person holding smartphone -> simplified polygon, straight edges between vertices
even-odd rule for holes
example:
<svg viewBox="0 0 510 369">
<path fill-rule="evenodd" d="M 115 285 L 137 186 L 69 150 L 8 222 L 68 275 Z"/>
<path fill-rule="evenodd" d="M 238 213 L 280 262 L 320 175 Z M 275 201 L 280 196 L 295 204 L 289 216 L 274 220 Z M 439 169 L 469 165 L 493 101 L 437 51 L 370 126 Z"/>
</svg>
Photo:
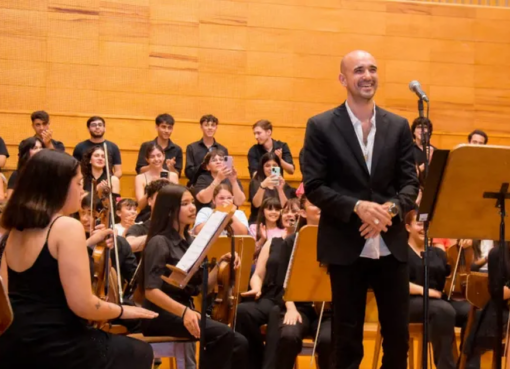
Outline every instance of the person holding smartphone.
<svg viewBox="0 0 510 369">
<path fill-rule="evenodd" d="M 263 155 L 258 166 L 255 177 L 251 180 L 249 190 L 251 206 L 251 212 L 249 222 L 252 224 L 256 222 L 259 210 L 263 200 L 269 197 L 273 197 L 278 198 L 283 208 L 289 198 L 296 197 L 295 193 L 295 189 L 287 184 L 281 174 L 281 162 L 278 156 L 274 152 L 270 152 Z"/>
</svg>

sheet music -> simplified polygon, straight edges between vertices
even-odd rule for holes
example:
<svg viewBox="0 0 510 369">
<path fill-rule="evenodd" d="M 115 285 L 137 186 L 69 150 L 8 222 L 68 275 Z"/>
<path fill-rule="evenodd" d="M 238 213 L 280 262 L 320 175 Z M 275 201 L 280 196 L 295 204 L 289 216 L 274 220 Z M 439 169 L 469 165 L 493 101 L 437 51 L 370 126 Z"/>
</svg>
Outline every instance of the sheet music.
<svg viewBox="0 0 510 369">
<path fill-rule="evenodd" d="M 185 254 L 178 263 L 176 267 L 186 272 L 188 272 L 195 263 L 211 240 L 214 235 L 228 214 L 224 212 L 215 211 L 208 219 L 203 227 L 190 246 Z"/>
</svg>

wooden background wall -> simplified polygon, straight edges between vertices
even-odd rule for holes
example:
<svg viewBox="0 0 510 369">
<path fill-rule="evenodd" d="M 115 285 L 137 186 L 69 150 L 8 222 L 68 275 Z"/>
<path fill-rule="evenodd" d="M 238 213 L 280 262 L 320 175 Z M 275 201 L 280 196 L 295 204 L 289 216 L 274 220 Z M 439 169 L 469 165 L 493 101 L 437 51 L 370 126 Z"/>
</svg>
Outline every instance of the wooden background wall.
<svg viewBox="0 0 510 369">
<path fill-rule="evenodd" d="M 80 141 L 87 138 L 86 119 L 92 115 L 102 115 L 107 120 L 107 138 L 117 143 L 122 150 L 124 175 L 122 182 L 124 196 L 133 196 L 134 168 L 139 144 L 155 136 L 154 117 L 163 111 L 172 114 L 177 121 L 172 139 L 183 147 L 200 137 L 198 119 L 202 114 L 211 113 L 219 117 L 218 140 L 230 148 L 243 178 L 247 178 L 246 152 L 254 142 L 250 127 L 258 118 L 270 119 L 275 126 L 274 137 L 288 142 L 296 160 L 301 146 L 307 117 L 342 103 L 345 93 L 337 81 L 340 58 L 352 49 L 367 49 L 379 60 L 380 87 L 376 99 L 377 103 L 412 120 L 416 115 L 416 98 L 406 87 L 413 78 L 419 80 L 431 99 L 431 117 L 434 124 L 433 144 L 446 148 L 465 141 L 468 132 L 476 128 L 486 129 L 493 144 L 510 144 L 510 10 L 504 9 L 388 1 L 340 0 L 248 0 L 229 1 L 205 0 L 0 0 L 0 135 L 7 142 L 11 156 L 7 166 L 10 170 L 16 166 L 17 143 L 32 133 L 29 116 L 33 110 L 44 109 L 50 113 L 55 138 L 63 141 L 69 152 Z M 290 179 L 299 180 L 298 173 Z"/>
</svg>

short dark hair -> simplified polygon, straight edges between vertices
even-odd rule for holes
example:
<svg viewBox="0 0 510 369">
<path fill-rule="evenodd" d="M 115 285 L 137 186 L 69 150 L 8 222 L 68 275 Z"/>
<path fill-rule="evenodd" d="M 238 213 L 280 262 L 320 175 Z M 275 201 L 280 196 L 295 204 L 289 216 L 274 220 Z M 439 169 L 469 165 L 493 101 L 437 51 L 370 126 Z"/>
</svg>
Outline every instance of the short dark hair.
<svg viewBox="0 0 510 369">
<path fill-rule="evenodd" d="M 20 231 L 37 228 L 42 229 L 48 226 L 52 218 L 65 204 L 71 181 L 78 174 L 79 162 L 67 153 L 54 150 L 41 150 L 28 161 L 25 167 L 19 174 L 16 186 L 3 212 L 0 225 L 7 230 L 16 229 Z"/>
<path fill-rule="evenodd" d="M 283 208 L 279 199 L 280 198 L 274 197 L 266 197 L 263 201 L 259 209 L 257 218 L 256 223 L 256 237 L 258 240 L 261 236 L 260 227 L 261 224 L 266 225 L 266 220 L 264 212 L 264 209 L 270 209 L 270 210 L 274 209 L 280 212 Z M 277 227 L 281 229 L 283 228 L 281 214 L 277 221 Z"/>
<path fill-rule="evenodd" d="M 226 154 L 223 150 L 219 149 L 211 149 L 205 156 L 202 163 L 202 169 L 206 170 L 207 172 L 207 168 L 206 168 L 210 161 L 217 156 L 224 157 L 226 156 Z"/>
<path fill-rule="evenodd" d="M 174 126 L 175 122 L 174 118 L 169 114 L 165 113 L 157 116 L 155 120 L 156 125 L 158 125 L 158 126 L 163 123 L 165 123 L 171 126 Z"/>
<path fill-rule="evenodd" d="M 125 206 L 129 208 L 135 207 L 135 209 L 138 205 L 138 203 L 134 200 L 129 198 L 125 198 L 117 202 L 116 207 L 116 211 L 120 211 L 121 210 L 123 206 Z"/>
<path fill-rule="evenodd" d="M 32 123 L 37 119 L 39 119 L 43 121 L 44 123 L 48 123 L 49 121 L 49 116 L 47 112 L 40 110 L 42 111 L 36 111 L 31 114 L 31 119 Z"/>
<path fill-rule="evenodd" d="M 200 125 L 205 124 L 203 123 L 211 122 L 215 124 L 219 124 L 218 118 L 213 115 L 209 114 L 205 115 L 203 115 L 200 119 Z"/>
<path fill-rule="evenodd" d="M 158 179 L 152 181 L 148 184 L 147 184 L 145 188 L 145 192 L 147 199 L 151 198 L 163 188 L 169 185 L 173 185 L 166 179 Z"/>
<path fill-rule="evenodd" d="M 102 121 L 103 125 L 106 125 L 105 121 L 102 117 L 98 116 L 94 116 L 90 117 L 87 121 L 87 128 L 89 128 L 91 123 L 98 120 Z"/>
<path fill-rule="evenodd" d="M 476 129 L 468 135 L 468 141 L 469 143 L 474 135 L 479 135 L 483 137 L 484 137 L 485 141 L 484 145 L 488 143 L 488 136 L 484 131 Z"/>
<path fill-rule="evenodd" d="M 269 130 L 273 130 L 272 124 L 270 121 L 266 120 L 260 120 L 253 124 L 252 129 L 254 129 L 257 127 L 259 127 L 266 131 Z"/>
<path fill-rule="evenodd" d="M 431 137 L 433 130 L 433 126 L 431 121 L 427 118 L 417 117 L 413 122 L 411 126 L 411 130 L 413 135 L 413 137 L 415 137 L 414 134 L 417 127 L 420 126 L 420 128 L 422 123 L 426 126 L 427 126 L 429 134 Z"/>
<path fill-rule="evenodd" d="M 18 172 L 25 166 L 30 157 L 30 150 L 34 148 L 37 142 L 41 143 L 42 148 L 45 148 L 44 142 L 38 137 L 37 136 L 33 136 L 26 139 L 21 142 L 19 148 L 19 154 L 18 152 L 19 157 L 18 164 L 17 168 Z"/>
</svg>

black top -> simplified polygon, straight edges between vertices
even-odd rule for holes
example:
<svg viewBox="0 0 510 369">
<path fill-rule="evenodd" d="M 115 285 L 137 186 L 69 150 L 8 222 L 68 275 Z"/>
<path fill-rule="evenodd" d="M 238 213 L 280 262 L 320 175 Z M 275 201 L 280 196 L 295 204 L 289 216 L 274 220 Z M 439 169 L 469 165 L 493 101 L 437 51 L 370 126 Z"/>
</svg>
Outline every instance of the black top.
<svg viewBox="0 0 510 369">
<path fill-rule="evenodd" d="M 190 245 L 190 242 L 181 238 L 175 230 L 171 229 L 164 234 L 155 236 L 147 243 L 144 252 L 144 267 L 143 271 L 144 275 L 144 290 L 157 288 L 173 299 L 189 307 L 193 307 L 193 302 L 192 297 L 198 295 L 201 285 L 201 273 L 199 272 L 194 275 L 187 286 L 182 289 L 173 286 L 163 281 L 161 275 L 170 276 L 170 271 L 165 264 L 176 265 L 184 255 Z M 145 299 L 143 305 L 144 307 L 157 312 L 165 311 L 156 305 Z"/>
<path fill-rule="evenodd" d="M 450 273 L 450 267 L 447 263 L 446 253 L 442 250 L 436 247 L 431 247 L 429 254 L 429 288 L 442 292 L 445 284 L 446 278 Z M 408 259 L 409 269 L 409 281 L 420 286 L 424 286 L 422 258 L 416 254 L 416 253 L 409 245 L 409 255 Z"/>
<path fill-rule="evenodd" d="M 249 190 L 249 200 L 251 204 L 251 213 L 249 219 L 249 223 L 255 223 L 259 212 L 259 208 L 253 205 L 253 200 L 260 186 L 260 182 L 255 178 L 250 181 Z M 296 190 L 285 182 L 284 188 L 284 192 L 287 198 L 288 199 L 296 197 Z M 269 188 L 265 190 L 263 199 L 270 197 L 279 198 L 277 189 L 269 189 Z"/>
<path fill-rule="evenodd" d="M 84 176 L 83 179 L 83 189 L 88 192 L 92 191 L 91 190 L 92 180 L 92 176 Z M 104 179 L 105 181 L 107 180 L 107 176 L 106 169 L 104 169 L 103 172 L 99 178 L 96 178 L 96 184 L 98 184 L 102 182 Z"/>
<path fill-rule="evenodd" d="M 3 155 L 7 157 L 5 158 L 9 158 L 10 155 L 9 154 L 6 146 L 4 141 L 0 136 L 0 155 Z"/>
<path fill-rule="evenodd" d="M 137 237 L 147 235 L 149 231 L 150 225 L 150 220 L 151 219 L 147 220 L 143 223 L 139 224 L 135 224 L 130 227 L 127 231 L 125 235 L 126 238 L 130 236 Z"/>
<path fill-rule="evenodd" d="M 228 156 L 228 149 L 214 140 L 213 144 L 209 149 L 204 143 L 202 139 L 188 145 L 186 151 L 186 159 L 185 174 L 187 178 L 191 181 L 193 181 L 194 177 L 197 173 L 207 153 L 213 149 L 221 150 Z M 189 183 L 188 186 L 193 185 L 193 183 Z"/>
<path fill-rule="evenodd" d="M 53 139 L 51 139 L 51 142 L 55 150 L 65 152 L 65 147 L 63 143 L 59 141 L 57 141 Z M 22 140 L 19 145 L 19 150 L 20 152 L 21 144 L 21 143 L 25 140 Z"/>
<path fill-rule="evenodd" d="M 248 160 L 250 177 L 253 177 L 253 172 L 257 171 L 260 161 L 261 157 L 268 152 L 263 145 L 259 144 L 254 144 L 250 149 L 248 153 Z M 282 159 L 289 164 L 294 165 L 292 155 L 289 148 L 287 143 L 277 140 L 273 140 L 273 149 L 269 152 L 273 152 L 278 149 L 282 149 Z"/>
<path fill-rule="evenodd" d="M 74 148 L 73 155 L 77 160 L 81 162 L 83 156 L 87 151 L 93 147 L 98 146 L 103 147 L 103 143 L 94 143 L 90 140 L 86 140 L 81 142 Z M 116 165 L 121 165 L 121 154 L 119 149 L 117 145 L 111 141 L 105 140 L 107 147 L 109 156 L 112 161 L 110 164 L 111 166 Z"/>
<path fill-rule="evenodd" d="M 199 176 L 194 187 L 194 192 L 195 196 L 201 191 L 205 189 L 210 186 L 214 179 L 209 171 L 206 171 Z M 200 203 L 197 199 L 197 212 L 201 208 L 206 206 L 211 207 L 212 203 L 204 204 Z M 231 185 L 230 179 L 226 178 L 220 183 L 227 184 Z M 237 182 L 242 192 L 244 191 L 241 183 L 237 178 Z"/>
<path fill-rule="evenodd" d="M 180 178 L 183 164 L 183 155 L 181 147 L 169 140 L 168 146 L 164 148 L 165 155 L 165 159 L 170 159 L 175 158 L 176 161 L 175 168 L 178 171 L 178 175 Z M 140 148 L 136 165 L 136 172 L 140 175 L 140 169 L 144 166 L 149 165 L 145 158 L 146 151 L 148 146 L 152 143 L 157 143 L 157 137 L 154 140 L 143 143 Z M 162 165 L 164 169 L 168 170 L 166 162 Z"/>
<path fill-rule="evenodd" d="M 426 156 L 425 152 L 416 145 L 416 143 L 414 143 L 413 148 L 413 150 L 415 161 L 418 166 L 424 163 L 426 158 Z M 432 149 L 436 149 L 435 147 L 431 145 Z"/>
<path fill-rule="evenodd" d="M 56 368 L 76 368 L 85 369 L 105 367 L 108 354 L 108 336 L 105 332 L 87 327 L 87 322 L 80 318 L 69 308 L 60 279 L 58 263 L 51 254 L 46 241 L 33 265 L 23 272 L 17 272 L 8 267 L 9 295 L 15 318 L 11 326 L 0 338 L 0 355 L 2 362 L 2 366 L 24 368 L 41 365 Z"/>
<path fill-rule="evenodd" d="M 16 184 L 18 175 L 18 171 L 16 170 L 11 173 L 11 174 L 8 181 L 7 189 L 14 189 Z"/>
<path fill-rule="evenodd" d="M 283 287 L 296 235 L 297 234 L 293 234 L 284 239 L 278 237 L 271 240 L 269 255 L 266 265 L 266 272 L 263 283 L 261 297 L 274 300 L 278 303 L 282 303 L 284 291 Z"/>
</svg>

